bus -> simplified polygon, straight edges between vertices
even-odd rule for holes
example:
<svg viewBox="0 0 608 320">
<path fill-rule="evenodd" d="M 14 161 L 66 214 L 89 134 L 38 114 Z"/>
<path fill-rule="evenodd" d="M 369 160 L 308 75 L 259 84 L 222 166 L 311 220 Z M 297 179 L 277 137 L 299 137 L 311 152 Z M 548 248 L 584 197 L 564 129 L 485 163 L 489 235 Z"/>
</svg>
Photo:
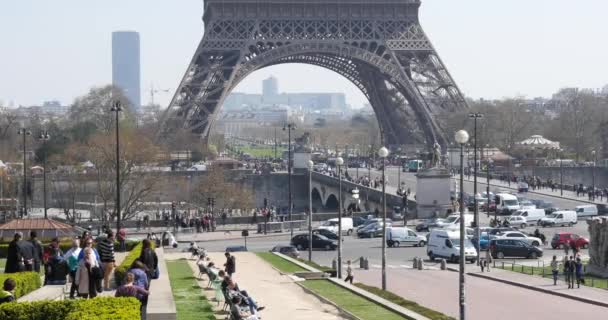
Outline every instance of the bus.
<svg viewBox="0 0 608 320">
<path fill-rule="evenodd" d="M 408 172 L 417 172 L 423 169 L 423 161 L 421 160 L 410 160 L 408 163 Z"/>
</svg>

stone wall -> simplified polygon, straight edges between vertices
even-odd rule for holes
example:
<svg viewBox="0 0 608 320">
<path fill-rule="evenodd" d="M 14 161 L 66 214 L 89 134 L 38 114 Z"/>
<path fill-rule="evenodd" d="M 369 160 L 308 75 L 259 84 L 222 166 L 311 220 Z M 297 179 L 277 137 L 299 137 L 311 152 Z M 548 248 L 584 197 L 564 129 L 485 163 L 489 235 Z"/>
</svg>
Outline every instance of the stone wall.
<svg viewBox="0 0 608 320">
<path fill-rule="evenodd" d="M 587 220 L 590 237 L 590 243 L 589 250 L 590 260 L 587 269 L 587 273 L 603 277 L 608 277 L 608 218 L 604 217 Z"/>
<path fill-rule="evenodd" d="M 540 177 L 545 180 L 547 179 L 551 179 L 559 184 L 561 170 L 563 170 L 563 181 L 564 185 L 582 184 L 587 186 L 591 186 L 593 182 L 593 175 L 594 167 L 564 167 L 560 169 L 559 167 L 523 167 L 521 168 L 517 168 L 513 170 L 513 174 L 519 176 L 524 175 L 529 176 L 533 175 Z M 608 168 L 602 167 L 595 167 L 595 185 L 598 187 L 604 188 L 608 187 Z M 504 174 L 508 174 L 508 172 L 504 172 Z"/>
</svg>

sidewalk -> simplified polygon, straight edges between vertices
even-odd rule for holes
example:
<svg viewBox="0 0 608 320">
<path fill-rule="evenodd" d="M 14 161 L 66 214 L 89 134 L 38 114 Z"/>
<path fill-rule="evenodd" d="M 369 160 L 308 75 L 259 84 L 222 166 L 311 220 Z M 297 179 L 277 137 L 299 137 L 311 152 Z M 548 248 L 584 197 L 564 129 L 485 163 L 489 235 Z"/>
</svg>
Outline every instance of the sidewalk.
<svg viewBox="0 0 608 320">
<path fill-rule="evenodd" d="M 579 301 L 608 308 L 608 290 L 582 286 L 577 289 L 568 289 L 563 280 L 558 281 L 558 285 L 553 285 L 553 280 L 548 278 L 544 278 L 537 276 L 527 275 L 515 272 L 493 268 L 490 272 L 481 273 L 480 271 L 470 272 L 467 274 L 477 277 L 500 282 L 515 286 L 523 287 L 524 288 Z"/>
<path fill-rule="evenodd" d="M 328 320 L 344 319 L 335 307 L 322 302 L 312 295 L 307 293 L 288 276 L 282 275 L 253 253 L 245 252 L 234 253 L 236 260 L 236 273 L 233 275 L 242 291 L 247 290 L 260 306 L 266 307 L 260 314 L 264 320 L 270 319 L 283 320 L 307 320 L 311 319 Z M 227 313 L 222 313 L 223 302 L 218 305 L 214 300 L 214 290 L 204 289 L 205 293 L 216 311 L 216 317 L 221 320 Z M 225 261 L 224 253 L 210 253 L 211 261 L 215 262 L 217 267 L 222 267 Z M 174 253 L 165 255 L 167 259 L 190 258 L 188 253 Z M 199 272 L 195 260 L 188 260 L 195 277 Z M 207 277 L 203 276 L 204 280 L 198 280 L 200 287 L 206 288 L 208 281 Z"/>
<path fill-rule="evenodd" d="M 107 296 L 114 297 L 116 291 L 116 287 L 114 277 L 114 269 L 111 274 L 110 277 L 110 285 L 113 289 L 110 291 L 104 291 L 101 293 L 97 295 L 99 296 Z M 130 252 L 115 252 L 115 266 L 117 267 L 123 262 L 125 258 L 129 253 Z"/>
</svg>

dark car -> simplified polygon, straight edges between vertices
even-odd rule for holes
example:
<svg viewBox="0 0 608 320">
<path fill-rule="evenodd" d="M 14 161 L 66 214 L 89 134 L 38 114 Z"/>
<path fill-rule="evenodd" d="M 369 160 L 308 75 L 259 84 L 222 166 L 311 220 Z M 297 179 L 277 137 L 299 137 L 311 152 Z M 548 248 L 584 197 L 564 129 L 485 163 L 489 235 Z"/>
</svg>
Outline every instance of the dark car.
<svg viewBox="0 0 608 320">
<path fill-rule="evenodd" d="M 331 240 L 338 240 L 339 238 L 337 234 L 329 230 L 325 229 L 313 229 L 312 231 L 313 235 L 316 234 L 324 236 Z"/>
<path fill-rule="evenodd" d="M 543 250 L 537 247 L 533 246 L 529 244 L 524 240 L 512 239 L 495 239 L 491 240 L 489 246 L 492 257 L 500 259 L 504 259 L 506 257 L 518 257 L 535 259 L 543 256 Z"/>
<path fill-rule="evenodd" d="M 298 249 L 296 247 L 289 245 L 288 246 L 284 245 L 278 245 L 269 251 L 274 252 L 278 252 L 293 258 L 298 259 L 300 256 Z"/>
<path fill-rule="evenodd" d="M 500 227 L 496 228 L 492 228 L 487 231 L 490 237 L 499 235 L 501 233 L 507 231 L 519 231 L 517 228 L 513 227 Z"/>
<path fill-rule="evenodd" d="M 445 219 L 439 218 L 431 218 L 433 219 L 428 219 L 423 221 L 417 225 L 416 226 L 415 228 L 417 232 L 428 231 L 439 226 L 439 223 L 445 222 Z"/>
<path fill-rule="evenodd" d="M 559 232 L 561 233 L 556 233 L 553 237 L 551 241 L 551 246 L 553 249 L 562 248 L 565 246 L 571 246 L 571 242 L 574 241 L 577 248 L 588 248 L 589 244 L 589 240 L 576 234 L 568 232 Z"/>
<path fill-rule="evenodd" d="M 373 223 L 357 231 L 357 236 L 360 238 L 368 238 L 381 237 L 382 235 L 382 229 L 383 231 L 382 223 Z M 387 227 L 391 226 L 389 225 L 391 224 L 387 223 Z"/>
<path fill-rule="evenodd" d="M 313 235 L 312 248 L 314 249 L 318 249 L 333 250 L 337 249 L 337 242 L 329 239 L 326 236 L 318 235 Z M 291 240 L 291 245 L 295 246 L 299 250 L 308 249 L 309 245 L 309 239 L 308 234 L 301 234 L 294 236 Z"/>
<path fill-rule="evenodd" d="M 357 227 L 364 224 L 367 220 L 366 218 L 362 217 L 353 217 L 353 226 L 356 227 Z"/>
<path fill-rule="evenodd" d="M 236 246 L 231 246 L 227 247 L 225 251 L 228 252 L 244 252 L 248 251 L 247 248 L 248 247 L 238 245 Z"/>
</svg>

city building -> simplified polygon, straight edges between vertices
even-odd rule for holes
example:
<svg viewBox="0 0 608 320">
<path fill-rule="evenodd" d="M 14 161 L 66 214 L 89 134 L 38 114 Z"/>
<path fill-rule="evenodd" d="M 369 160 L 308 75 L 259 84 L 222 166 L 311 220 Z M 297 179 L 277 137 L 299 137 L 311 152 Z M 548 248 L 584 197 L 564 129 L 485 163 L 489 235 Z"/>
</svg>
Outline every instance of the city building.
<svg viewBox="0 0 608 320">
<path fill-rule="evenodd" d="M 248 130 L 266 127 L 279 127 L 284 125 L 288 120 L 290 116 L 290 112 L 285 108 L 264 108 L 262 109 L 234 111 L 224 111 L 218 118 L 216 129 L 218 132 L 222 132 L 227 136 L 244 137 L 248 135 Z"/>
<path fill-rule="evenodd" d="M 112 75 L 113 85 L 122 89 L 136 112 L 140 112 L 141 102 L 140 69 L 140 38 L 139 33 L 131 31 L 118 31 L 112 33 Z"/>
<path fill-rule="evenodd" d="M 263 81 L 262 86 L 263 84 L 263 88 L 262 95 L 263 93 L 263 98 L 272 98 L 277 96 L 279 92 L 278 91 L 278 80 L 274 77 L 272 76 L 267 79 Z"/>
</svg>

